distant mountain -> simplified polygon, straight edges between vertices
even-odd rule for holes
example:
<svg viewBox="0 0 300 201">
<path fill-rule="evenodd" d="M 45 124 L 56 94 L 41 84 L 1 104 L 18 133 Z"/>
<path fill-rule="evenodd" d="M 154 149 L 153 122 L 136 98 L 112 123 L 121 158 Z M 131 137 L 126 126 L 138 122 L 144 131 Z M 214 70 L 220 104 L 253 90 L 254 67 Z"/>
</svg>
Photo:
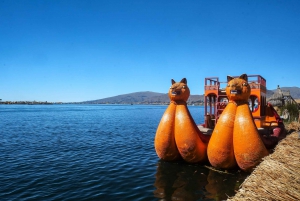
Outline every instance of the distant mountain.
<svg viewBox="0 0 300 201">
<path fill-rule="evenodd" d="M 147 91 L 143 92 L 138 92 L 120 95 L 117 96 L 94 100 L 81 102 L 81 103 L 86 104 L 169 104 L 170 101 L 167 93 L 159 93 Z M 204 101 L 204 95 L 190 95 L 190 96 L 187 102 L 189 104 L 201 105 Z M 286 91 L 290 91 L 291 96 L 295 99 L 300 99 L 300 88 L 298 87 L 281 87 L 281 90 Z M 271 97 L 276 91 L 278 89 L 273 89 L 275 90 L 267 90 L 267 98 Z"/>
<path fill-rule="evenodd" d="M 167 93 L 166 94 L 162 93 L 159 93 L 147 91 L 145 92 L 138 92 L 120 95 L 106 98 L 102 99 L 87 101 L 82 102 L 82 103 L 87 104 L 169 104 L 170 100 Z M 188 104 L 201 104 L 203 101 L 203 95 L 190 95 L 189 99 L 187 100 Z"/>
<path fill-rule="evenodd" d="M 95 104 L 131 104 L 155 102 L 163 102 L 166 100 L 167 96 L 167 94 L 153 92 L 147 91 L 145 92 L 138 92 L 120 95 L 115 96 L 97 100 L 87 101 L 86 101 L 82 103 Z"/>
</svg>

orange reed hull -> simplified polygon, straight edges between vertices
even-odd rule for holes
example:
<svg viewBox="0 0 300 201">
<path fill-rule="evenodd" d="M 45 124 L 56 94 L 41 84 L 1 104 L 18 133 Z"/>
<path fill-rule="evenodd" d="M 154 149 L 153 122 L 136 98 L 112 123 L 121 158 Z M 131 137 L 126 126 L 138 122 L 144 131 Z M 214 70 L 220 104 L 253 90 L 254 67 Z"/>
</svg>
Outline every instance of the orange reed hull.
<svg viewBox="0 0 300 201">
<path fill-rule="evenodd" d="M 208 145 L 207 152 L 209 161 L 211 165 L 217 168 L 221 168 L 228 169 L 236 167 L 237 165 L 234 154 L 233 147 L 233 131 L 235 115 L 238 106 L 234 103 L 230 102 L 228 104 L 222 113 L 214 129 L 210 140 Z"/>
<path fill-rule="evenodd" d="M 240 168 L 245 171 L 250 171 L 260 163 L 262 158 L 269 154 L 262 141 L 260 137 L 252 117 L 248 104 L 241 104 L 237 108 L 234 126 L 233 139 L 234 152 L 237 163 Z"/>
<path fill-rule="evenodd" d="M 190 114 L 186 104 L 178 104 L 176 109 L 175 120 L 175 140 L 180 154 L 185 161 L 192 163 L 202 162 L 207 161 L 207 145 L 201 141 L 200 137 L 198 136 L 202 134 L 201 132 L 198 128 Z"/>
<path fill-rule="evenodd" d="M 178 151 L 175 141 L 174 132 L 175 116 L 176 108 L 176 104 L 172 101 L 170 104 L 163 115 L 156 132 L 155 139 L 155 149 L 158 156 L 160 158 L 164 160 L 170 161 L 180 159 L 181 157 Z"/>
</svg>

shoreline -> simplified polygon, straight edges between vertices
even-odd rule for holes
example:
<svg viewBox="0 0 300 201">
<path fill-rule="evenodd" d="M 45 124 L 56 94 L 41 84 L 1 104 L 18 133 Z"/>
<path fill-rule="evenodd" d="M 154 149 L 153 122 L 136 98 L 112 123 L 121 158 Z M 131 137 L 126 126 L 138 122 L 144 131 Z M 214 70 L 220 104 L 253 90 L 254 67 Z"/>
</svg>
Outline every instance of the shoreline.
<svg viewBox="0 0 300 201">
<path fill-rule="evenodd" d="M 229 197 L 226 201 L 254 200 L 278 200 L 282 201 L 291 200 L 300 200 L 300 132 L 298 127 L 291 132 L 287 137 L 279 142 L 275 149 L 273 153 L 264 158 L 263 160 L 245 180 L 241 185 L 238 191 L 233 197 Z"/>
</svg>

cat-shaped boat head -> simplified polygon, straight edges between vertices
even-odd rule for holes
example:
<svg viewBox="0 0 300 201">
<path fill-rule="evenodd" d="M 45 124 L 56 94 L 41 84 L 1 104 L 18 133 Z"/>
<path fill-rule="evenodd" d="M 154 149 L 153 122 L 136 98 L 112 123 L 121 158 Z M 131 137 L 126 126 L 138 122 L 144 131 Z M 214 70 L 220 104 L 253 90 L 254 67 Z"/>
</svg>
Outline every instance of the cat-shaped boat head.
<svg viewBox="0 0 300 201">
<path fill-rule="evenodd" d="M 248 78 L 247 74 L 243 74 L 238 78 L 234 78 L 230 76 L 227 76 L 227 81 L 228 83 L 226 89 L 226 94 L 229 100 L 236 101 L 248 101 L 251 91 L 250 85 L 248 83 Z"/>
<path fill-rule="evenodd" d="M 171 81 L 172 85 L 169 90 L 168 94 L 171 101 L 187 101 L 190 95 L 190 91 L 187 85 L 187 80 L 188 79 L 184 78 L 179 82 L 175 82 L 172 78 Z"/>
</svg>

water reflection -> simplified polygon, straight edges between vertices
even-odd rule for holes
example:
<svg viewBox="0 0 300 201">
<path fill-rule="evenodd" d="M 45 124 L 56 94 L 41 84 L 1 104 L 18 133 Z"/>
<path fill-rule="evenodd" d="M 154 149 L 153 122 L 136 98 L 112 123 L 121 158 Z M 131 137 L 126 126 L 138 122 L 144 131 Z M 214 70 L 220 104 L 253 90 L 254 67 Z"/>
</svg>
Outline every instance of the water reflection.
<svg viewBox="0 0 300 201">
<path fill-rule="evenodd" d="M 235 173 L 229 174 L 220 173 L 209 169 L 201 165 L 188 164 L 181 162 L 176 163 L 172 162 L 159 161 L 157 164 L 156 180 L 154 184 L 156 188 L 154 192 L 154 196 L 160 200 L 181 200 L 187 201 L 202 200 L 212 200 L 217 201 L 222 200 L 226 200 L 229 196 L 233 196 L 241 183 L 242 183 L 247 176 L 247 174 L 242 172 L 236 171 Z"/>
<path fill-rule="evenodd" d="M 207 178 L 208 183 L 205 187 L 206 191 L 210 193 L 208 195 L 207 193 L 207 198 L 210 198 L 217 201 L 227 199 L 228 196 L 233 196 L 238 189 L 240 185 L 245 179 L 248 175 L 247 173 L 241 172 L 240 171 L 233 173 L 228 174 L 220 173 L 212 170 L 211 169 Z"/>
</svg>

